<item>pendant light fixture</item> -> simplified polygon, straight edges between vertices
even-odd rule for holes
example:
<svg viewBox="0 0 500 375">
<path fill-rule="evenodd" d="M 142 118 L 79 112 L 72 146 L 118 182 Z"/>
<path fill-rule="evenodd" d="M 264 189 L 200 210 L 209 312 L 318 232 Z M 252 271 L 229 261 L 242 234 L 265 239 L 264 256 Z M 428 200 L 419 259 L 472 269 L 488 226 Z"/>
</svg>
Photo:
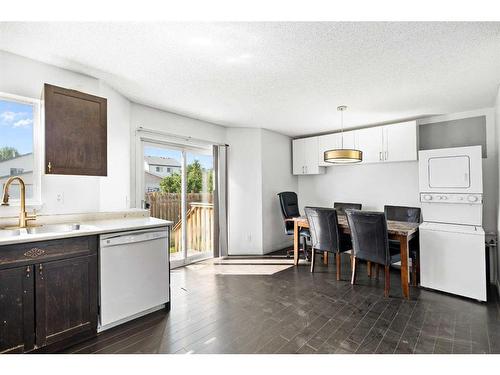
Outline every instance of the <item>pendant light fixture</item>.
<svg viewBox="0 0 500 375">
<path fill-rule="evenodd" d="M 357 163 L 362 161 L 362 151 L 355 149 L 345 149 L 343 141 L 343 112 L 348 108 L 344 104 L 336 108 L 341 114 L 341 148 L 329 150 L 324 152 L 324 161 L 331 163 L 340 164 Z"/>
</svg>

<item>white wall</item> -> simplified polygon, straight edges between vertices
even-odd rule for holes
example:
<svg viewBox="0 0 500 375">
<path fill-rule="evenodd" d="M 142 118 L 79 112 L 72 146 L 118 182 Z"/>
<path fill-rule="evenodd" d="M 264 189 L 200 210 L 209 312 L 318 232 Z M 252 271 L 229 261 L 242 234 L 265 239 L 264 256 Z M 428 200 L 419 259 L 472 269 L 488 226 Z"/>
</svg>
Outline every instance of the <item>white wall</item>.
<svg viewBox="0 0 500 375">
<path fill-rule="evenodd" d="M 262 154 L 262 211 L 263 253 L 267 253 L 284 248 L 293 244 L 293 238 L 285 234 L 283 220 L 277 194 L 283 191 L 298 191 L 298 180 L 296 176 L 292 175 L 292 145 L 291 138 L 268 130 L 263 129 L 261 134 L 262 144 L 261 150 Z"/>
<path fill-rule="evenodd" d="M 102 210 L 127 208 L 130 182 L 129 168 L 130 162 L 129 143 L 129 127 L 128 114 L 130 103 L 125 98 L 97 79 L 8 53 L 0 51 L 0 91 L 12 94 L 40 99 L 44 82 L 108 98 L 108 177 L 42 175 L 42 213 L 67 213 L 90 212 Z M 9 216 L 16 213 L 15 207 L 7 208 L 0 208 L 0 216 Z M 62 201 L 57 200 L 58 195 L 64 196 Z"/>
<path fill-rule="evenodd" d="M 343 165 L 327 167 L 325 174 L 312 176 L 299 176 L 298 188 L 299 192 L 299 206 L 303 213 L 303 207 L 308 205 L 315 206 L 333 207 L 334 201 L 343 202 L 362 203 L 364 210 L 383 210 L 384 204 L 390 204 L 418 206 L 418 162 L 401 162 L 399 163 L 383 163 L 359 165 Z"/>
<path fill-rule="evenodd" d="M 262 232 L 262 151 L 262 130 L 246 128 L 227 128 L 228 158 L 228 222 L 229 238 L 228 251 L 229 255 L 258 255 L 263 253 Z"/>
<path fill-rule="evenodd" d="M 496 135 L 496 145 L 498 150 L 500 146 L 500 87 L 499 87 L 495 103 L 495 113 Z M 500 293 L 500 252 L 497 246 L 496 256 L 497 260 L 496 275 L 496 282 L 499 295 Z M 498 214 L 497 223 L 497 230 L 496 232 L 500 239 L 500 200 L 499 191 L 497 188 L 497 216 Z M 498 159 L 497 162 L 500 167 L 500 152 L 497 152 Z M 500 178 L 500 172 L 496 175 Z M 500 186 L 500 181 L 496 180 L 498 181 L 498 186 Z"/>
<path fill-rule="evenodd" d="M 297 191 L 297 177 L 292 175 L 291 141 L 289 137 L 264 129 L 234 128 L 227 128 L 227 143 L 229 144 L 228 159 L 229 221 L 229 255 L 262 255 L 292 245 L 293 239 L 284 234 L 283 223 L 277 193 L 283 191 Z"/>
</svg>

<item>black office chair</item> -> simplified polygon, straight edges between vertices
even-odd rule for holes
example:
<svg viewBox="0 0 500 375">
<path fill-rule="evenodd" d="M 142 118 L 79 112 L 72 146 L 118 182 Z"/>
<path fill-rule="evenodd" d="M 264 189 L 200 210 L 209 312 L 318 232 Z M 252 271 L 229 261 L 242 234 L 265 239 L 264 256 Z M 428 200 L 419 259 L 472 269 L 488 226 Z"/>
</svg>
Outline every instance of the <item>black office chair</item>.
<svg viewBox="0 0 500 375">
<path fill-rule="evenodd" d="M 351 284 L 355 284 L 356 272 L 356 264 L 359 259 L 384 266 L 385 274 L 385 284 L 384 293 L 385 297 L 389 297 L 390 285 L 390 265 L 396 262 L 391 256 L 389 249 L 389 244 L 387 228 L 387 223 L 384 212 L 372 212 L 348 209 L 346 212 L 348 222 L 352 236 L 353 250 L 352 273 Z"/>
<path fill-rule="evenodd" d="M 345 214 L 345 210 L 348 209 L 356 209 L 361 210 L 362 208 L 362 204 L 358 203 L 348 203 L 338 202 L 334 202 L 334 207 L 340 215 L 341 214 Z"/>
<path fill-rule="evenodd" d="M 334 253 L 336 257 L 337 280 L 340 280 L 341 270 L 341 261 L 340 254 L 347 251 L 351 250 L 351 248 L 342 247 L 344 245 L 340 240 L 338 225 L 337 211 L 331 208 L 311 207 L 306 207 L 305 212 L 310 226 L 311 242 L 311 272 L 314 272 L 315 258 L 315 253 L 318 251 L 324 252 L 325 251 Z"/>
<path fill-rule="evenodd" d="M 421 220 L 421 209 L 418 207 L 397 206 L 385 205 L 384 210 L 387 220 L 417 223 L 419 224 Z M 412 265 L 411 269 L 413 285 L 417 286 L 417 279 L 419 264 L 419 246 L 418 237 L 416 237 L 409 242 L 409 254 L 412 260 Z M 400 261 L 400 242 L 397 240 L 389 240 L 389 247 L 392 257 Z"/>
<path fill-rule="evenodd" d="M 296 192 L 281 192 L 277 194 L 279 198 L 282 215 L 284 223 L 284 228 L 287 235 L 294 235 L 294 222 L 285 220 L 296 217 L 300 217 L 300 213 L 298 203 L 298 198 Z M 302 240 L 303 244 L 302 250 L 304 254 L 305 259 L 307 260 L 307 240 L 310 239 L 310 234 L 308 228 L 300 228 L 299 235 Z M 293 249 L 287 251 L 287 258 L 293 253 Z"/>
</svg>

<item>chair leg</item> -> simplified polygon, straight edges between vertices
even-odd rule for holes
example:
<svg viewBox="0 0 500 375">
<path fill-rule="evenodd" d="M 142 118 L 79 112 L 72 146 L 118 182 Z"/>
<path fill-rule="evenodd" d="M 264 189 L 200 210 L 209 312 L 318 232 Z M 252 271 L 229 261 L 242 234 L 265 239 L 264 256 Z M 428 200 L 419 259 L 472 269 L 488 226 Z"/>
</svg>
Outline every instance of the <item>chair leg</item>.
<svg viewBox="0 0 500 375">
<path fill-rule="evenodd" d="M 336 269 L 337 274 L 336 276 L 338 282 L 340 280 L 341 270 L 341 259 L 340 252 L 337 252 L 336 255 Z"/>
<path fill-rule="evenodd" d="M 379 277 L 379 264 L 376 264 L 375 266 L 376 274 L 376 278 L 378 281 Z"/>
<path fill-rule="evenodd" d="M 351 284 L 353 285 L 355 284 L 356 272 L 356 266 L 357 260 L 356 262 L 356 257 L 353 257 L 352 262 L 352 271 Z"/>
<path fill-rule="evenodd" d="M 372 263 L 369 261 L 367 261 L 367 275 L 370 279 L 371 277 L 371 267 Z"/>
<path fill-rule="evenodd" d="M 412 284 L 413 286 L 417 286 L 417 277 L 418 271 L 417 273 L 418 267 L 418 262 L 417 258 L 413 259 L 412 260 Z"/>
<path fill-rule="evenodd" d="M 303 248 L 302 248 L 304 255 L 306 262 L 308 258 L 307 253 L 307 240 L 304 236 L 303 238 Z"/>
<path fill-rule="evenodd" d="M 386 265 L 385 268 L 385 280 L 384 295 L 385 297 L 389 297 L 390 285 L 390 266 Z"/>
<path fill-rule="evenodd" d="M 310 272 L 312 273 L 314 272 L 315 258 L 315 252 L 316 252 L 314 248 L 311 248 L 311 265 Z"/>
</svg>

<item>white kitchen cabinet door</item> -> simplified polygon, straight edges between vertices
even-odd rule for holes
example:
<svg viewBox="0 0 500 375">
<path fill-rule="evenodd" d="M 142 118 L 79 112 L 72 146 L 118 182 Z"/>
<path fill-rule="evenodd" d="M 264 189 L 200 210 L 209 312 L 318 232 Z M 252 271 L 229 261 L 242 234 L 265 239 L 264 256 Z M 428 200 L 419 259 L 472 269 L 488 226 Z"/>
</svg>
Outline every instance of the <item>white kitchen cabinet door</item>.
<svg viewBox="0 0 500 375">
<path fill-rule="evenodd" d="M 373 127 L 357 130 L 355 131 L 356 145 L 357 149 L 361 150 L 363 154 L 363 164 L 369 163 L 382 162 L 383 160 L 383 127 Z"/>
<path fill-rule="evenodd" d="M 350 132 L 338 133 L 331 134 L 320 136 L 318 136 L 318 162 L 319 166 L 323 166 L 328 167 L 336 164 L 330 163 L 324 161 L 324 152 L 329 150 L 342 148 L 347 149 L 352 149 L 356 148 L 355 137 L 355 131 L 348 131 Z"/>
<path fill-rule="evenodd" d="M 306 138 L 302 139 L 296 139 L 292 141 L 293 166 L 293 175 L 300 175 L 305 173 L 305 164 L 306 142 Z"/>
<path fill-rule="evenodd" d="M 339 132 L 334 134 L 330 134 L 321 136 L 318 136 L 318 164 L 321 166 L 330 166 L 333 164 L 324 161 L 324 152 L 330 150 L 340 148 L 340 136 Z"/>
<path fill-rule="evenodd" d="M 293 140 L 293 175 L 307 175 L 324 173 L 324 168 L 319 166 L 318 151 L 318 137 L 308 137 L 310 138 L 305 138 Z"/>
<path fill-rule="evenodd" d="M 384 161 L 390 162 L 395 161 L 406 161 L 417 160 L 417 128 L 416 121 L 410 121 L 406 122 L 388 125 L 384 126 Z"/>
</svg>

